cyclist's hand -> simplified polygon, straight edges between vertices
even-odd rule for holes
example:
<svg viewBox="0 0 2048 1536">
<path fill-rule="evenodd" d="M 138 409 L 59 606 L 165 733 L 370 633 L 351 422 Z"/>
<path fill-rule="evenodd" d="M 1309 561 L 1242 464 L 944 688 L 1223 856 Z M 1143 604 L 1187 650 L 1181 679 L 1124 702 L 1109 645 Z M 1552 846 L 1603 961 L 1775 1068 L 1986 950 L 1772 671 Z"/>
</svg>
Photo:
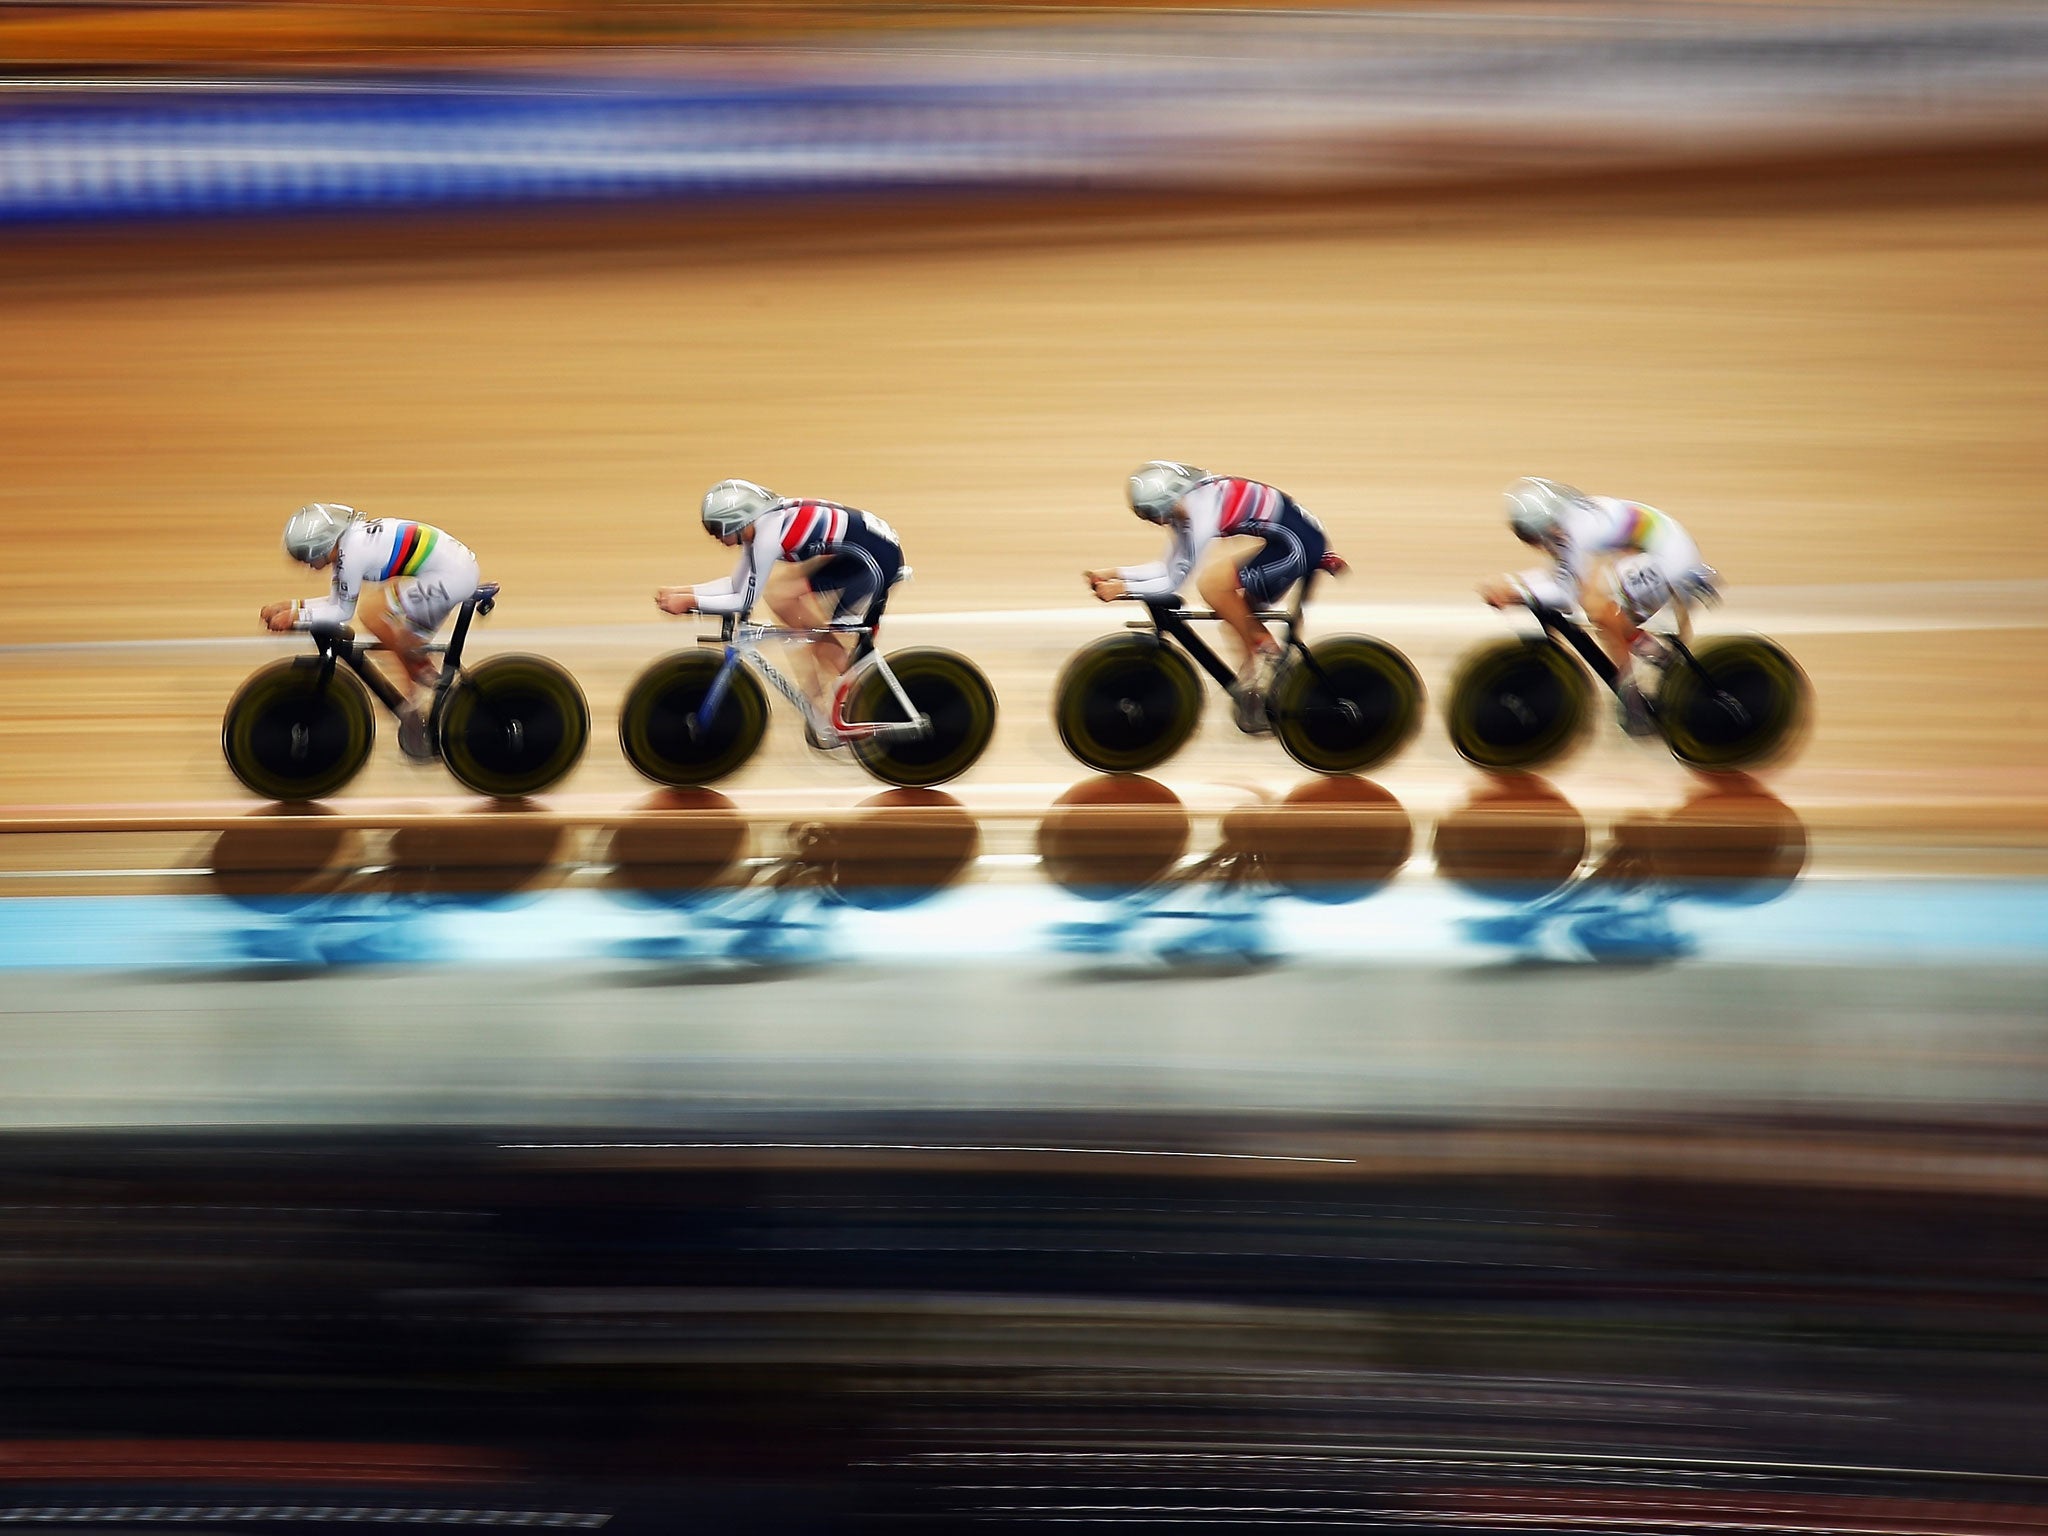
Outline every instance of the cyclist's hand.
<svg viewBox="0 0 2048 1536">
<path fill-rule="evenodd" d="M 1125 583 L 1111 572 L 1091 572 L 1086 573 L 1091 589 L 1098 599 L 1105 602 L 1112 601 L 1124 595 L 1127 589 Z"/>
<path fill-rule="evenodd" d="M 1524 601 L 1522 590 L 1514 581 L 1503 578 L 1481 583 L 1478 588 L 1479 595 L 1492 607 L 1497 608 L 1516 606 Z"/>
<path fill-rule="evenodd" d="M 686 587 L 660 589 L 655 596 L 657 607 L 670 614 L 686 614 L 696 610 L 697 602 L 692 590 Z"/>
<path fill-rule="evenodd" d="M 293 629 L 295 604 L 289 600 L 266 605 L 260 612 L 260 617 L 266 628 L 274 632 L 284 632 Z"/>
</svg>

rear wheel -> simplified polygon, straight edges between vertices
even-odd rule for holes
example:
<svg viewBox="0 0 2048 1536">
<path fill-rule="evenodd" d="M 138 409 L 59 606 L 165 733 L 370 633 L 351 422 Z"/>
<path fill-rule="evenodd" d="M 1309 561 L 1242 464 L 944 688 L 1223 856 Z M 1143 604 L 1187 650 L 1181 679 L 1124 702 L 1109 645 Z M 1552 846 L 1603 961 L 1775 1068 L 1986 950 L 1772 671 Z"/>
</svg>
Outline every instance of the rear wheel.
<svg viewBox="0 0 2048 1536">
<path fill-rule="evenodd" d="M 735 772 L 748 761 L 763 741 L 770 712 L 762 684 L 743 666 L 735 665 L 723 702 L 710 722 L 697 718 L 713 682 L 725 665 L 723 655 L 700 650 L 676 653 L 653 662 L 631 685 L 621 710 L 619 728 L 622 752 L 635 769 L 654 782 L 674 787 L 693 787 L 712 783 Z"/>
<path fill-rule="evenodd" d="M 364 686 L 351 674 L 314 656 L 274 661 L 247 680 L 230 701 L 223 719 L 222 747 L 230 769 L 249 790 L 270 800 L 291 802 L 319 799 L 340 789 L 364 766 L 374 742 L 374 714 Z"/>
<path fill-rule="evenodd" d="M 589 714 L 582 692 L 567 671 L 543 657 L 502 654 L 463 669 L 448 693 L 437 723 L 442 758 L 451 775 L 471 791 L 496 798 L 517 798 L 540 792 L 565 776 L 578 763 L 589 738 Z"/>
<path fill-rule="evenodd" d="M 1106 637 L 1087 646 L 1070 660 L 1056 686 L 1054 710 L 1058 733 L 1072 755 L 1090 767 L 1109 773 L 1137 773 L 1166 760 L 1189 739 L 1199 720 L 1204 697 L 1193 664 L 1151 635 L 1125 634 Z"/>
<path fill-rule="evenodd" d="M 1424 691 L 1418 673 L 1400 652 L 1380 641 L 1363 636 L 1335 636 L 1308 648 L 1313 667 L 1291 653 L 1273 688 L 1268 710 L 1282 747 L 1303 766 L 1320 773 L 1352 773 L 1391 758 L 1413 736 L 1420 719 Z"/>
<path fill-rule="evenodd" d="M 964 773 L 987 749 L 995 728 L 997 700 L 986 678 L 970 660 L 954 652 L 935 648 L 918 648 L 889 655 L 887 664 L 917 713 L 929 719 L 929 734 L 918 738 L 865 738 L 851 743 L 855 756 L 870 773 L 887 783 L 913 787 L 937 785 Z M 905 722 L 904 710 L 876 661 L 870 660 L 850 684 L 844 714 L 848 723 Z"/>
<path fill-rule="evenodd" d="M 1461 667 L 1451 687 L 1446 713 L 1451 742 L 1462 757 L 1484 770 L 1523 770 L 1558 761 L 1578 744 L 1590 714 L 1591 685 L 1581 666 L 1556 645 L 1541 639 L 1492 643 L 1471 655 Z"/>
<path fill-rule="evenodd" d="M 1674 755 L 1690 765 L 1712 770 L 1754 767 L 1782 754 L 1795 743 L 1805 717 L 1808 689 L 1804 674 L 1787 652 L 1760 637 L 1740 636 L 1707 641 L 1694 651 L 1699 670 L 1677 661 L 1666 673 L 1658 700 L 1658 722 Z"/>
</svg>

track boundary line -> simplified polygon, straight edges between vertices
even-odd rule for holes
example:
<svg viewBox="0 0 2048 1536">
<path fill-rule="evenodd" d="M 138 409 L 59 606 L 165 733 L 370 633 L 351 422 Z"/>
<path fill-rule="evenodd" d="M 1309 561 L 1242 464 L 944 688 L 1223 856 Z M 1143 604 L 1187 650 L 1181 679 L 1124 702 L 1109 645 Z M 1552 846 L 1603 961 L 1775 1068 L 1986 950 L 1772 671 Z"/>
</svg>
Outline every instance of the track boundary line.
<svg viewBox="0 0 2048 1536">
<path fill-rule="evenodd" d="M 1782 634 L 1959 632 L 2048 628 L 2048 580 L 1844 584 L 1830 587 L 1743 588 L 1730 606 L 1698 615 L 1701 633 L 1756 629 Z M 1314 613 L 1324 623 L 1393 627 L 1400 630 L 1479 635 L 1508 632 L 1515 622 L 1492 614 L 1475 599 L 1467 601 L 1398 601 L 1314 604 Z M 1057 607 L 892 612 L 885 622 L 890 630 L 930 627 L 1043 628 L 1087 630 L 1119 628 L 1125 606 L 1078 603 Z M 144 650 L 266 650 L 305 645 L 303 635 L 258 634 L 21 642 L 0 642 L 0 656 L 123 653 Z M 649 620 L 602 624 L 545 625 L 478 630 L 478 639 L 509 642 L 562 641 L 623 642 L 643 637 L 673 646 L 685 644 L 684 632 L 671 622 Z M 1854 603 L 1860 611 L 1831 612 L 1824 609 Z"/>
</svg>

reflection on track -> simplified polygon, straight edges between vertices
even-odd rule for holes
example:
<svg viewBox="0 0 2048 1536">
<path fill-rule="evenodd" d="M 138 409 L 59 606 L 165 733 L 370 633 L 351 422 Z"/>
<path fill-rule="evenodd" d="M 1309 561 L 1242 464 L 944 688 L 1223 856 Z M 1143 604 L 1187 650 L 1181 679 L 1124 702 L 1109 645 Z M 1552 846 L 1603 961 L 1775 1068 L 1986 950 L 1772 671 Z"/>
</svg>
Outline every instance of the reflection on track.
<svg viewBox="0 0 2048 1536">
<path fill-rule="evenodd" d="M 490 825 L 467 825 L 459 818 L 391 829 L 380 862 L 366 862 L 363 834 L 329 827 L 320 809 L 268 807 L 257 816 L 299 815 L 304 829 L 285 832 L 243 825 L 218 834 L 209 861 L 211 886 L 246 910 L 251 920 L 237 937 L 241 960 L 305 966 L 418 963 L 435 957 L 430 920 L 439 912 L 490 910 L 534 900 L 560 877 L 561 826 L 541 819 L 529 827 L 504 825 L 505 814 L 537 809 L 529 802 L 494 802 Z"/>
<path fill-rule="evenodd" d="M 687 904 L 719 889 L 746 854 L 751 840 L 748 824 L 728 797 L 706 788 L 660 791 L 642 804 L 642 814 L 611 831 L 606 850 L 610 867 L 603 886 L 629 903 L 637 900 L 658 906 Z"/>
<path fill-rule="evenodd" d="M 673 916 L 671 930 L 619 939 L 609 950 L 617 958 L 693 963 L 800 964 L 829 959 L 834 913 L 845 909 L 892 910 L 915 905 L 964 878 L 980 851 L 980 826 L 958 801 L 936 790 L 892 789 L 849 811 L 807 819 L 789 826 L 787 853 L 750 861 L 751 826 L 728 798 L 708 790 L 661 792 L 608 834 L 600 892 L 616 904 Z M 242 825 L 219 833 L 210 860 L 212 888 L 249 914 L 236 940 L 240 959 L 307 966 L 418 963 L 442 956 L 434 919 L 532 902 L 564 882 L 563 827 L 540 818 L 529 829 L 503 820 L 516 805 L 491 806 L 489 824 L 466 826 L 458 819 L 392 829 L 381 862 L 366 859 L 363 835 L 332 828 L 317 811 L 306 815 L 304 835 Z"/>
<path fill-rule="evenodd" d="M 1482 896 L 1516 901 L 1536 899 L 1570 881 L 1585 861 L 1590 837 L 1584 815 L 1547 781 L 1529 774 L 1493 775 L 1463 805 L 1438 821 L 1433 847 L 1438 874 L 1458 887 Z"/>
<path fill-rule="evenodd" d="M 1399 802 L 1379 785 L 1347 775 L 1309 780 L 1279 802 L 1239 807 L 1224 816 L 1216 849 L 1190 866 L 1183 859 L 1192 828 L 1187 812 L 1170 790 L 1142 776 L 1104 776 L 1070 789 L 1040 828 L 1040 855 L 1050 880 L 1101 905 L 1096 913 L 1058 925 L 1055 945 L 1070 953 L 1162 961 L 1265 963 L 1278 957 L 1272 928 L 1274 899 L 1285 895 L 1326 904 L 1361 900 L 1382 888 L 1407 863 L 1413 844 L 1413 826 Z"/>
<path fill-rule="evenodd" d="M 1287 794 L 1198 819 L 1170 788 L 1125 774 L 1074 785 L 1038 821 L 1035 849 L 1046 886 L 1015 884 L 934 905 L 930 931 L 895 929 L 893 953 L 942 958 L 964 939 L 981 952 L 1081 955 L 1142 965 L 1263 964 L 1319 944 L 1429 929 L 1466 956 L 1581 963 L 1672 959 L 1695 952 L 1699 912 L 1771 901 L 1787 891 L 1806 866 L 1807 834 L 1797 814 L 1751 779 L 1738 775 L 1702 780 L 1677 810 L 1622 816 L 1601 832 L 1549 782 L 1528 775 L 1492 778 L 1437 823 L 1429 841 L 1440 886 L 1407 883 L 1402 900 L 1374 902 L 1411 863 L 1418 837 L 1408 812 L 1383 786 L 1355 777 L 1312 778 Z M 877 917 L 917 908 L 966 881 L 982 853 L 986 828 L 960 803 L 938 790 L 887 790 L 846 811 L 807 816 L 770 830 L 714 791 L 659 793 L 578 857 L 558 819 L 492 813 L 364 832 L 314 811 L 283 826 L 272 811 L 218 834 L 211 857 L 213 888 L 247 918 L 229 945 L 235 961 L 321 966 L 521 956 L 572 921 L 581 956 L 703 967 L 786 967 L 861 956 Z M 489 915 L 546 902 L 521 930 L 490 926 Z M 1315 918 L 1313 908 L 1359 909 L 1356 929 L 1347 917 Z"/>
<path fill-rule="evenodd" d="M 1281 897 L 1330 904 L 1362 902 L 1384 888 L 1410 859 L 1414 829 L 1397 799 L 1378 785 L 1356 778 L 1312 779 L 1281 801 L 1237 808 L 1223 817 L 1215 850 L 1189 862 L 1190 818 L 1173 793 L 1152 780 L 1123 776 L 1093 780 L 1069 792 L 1041 827 L 1040 851 L 1049 879 L 1099 904 L 1095 912 L 1059 925 L 1056 945 L 1070 953 L 1177 964 L 1204 961 L 1267 962 L 1283 951 L 1273 925 L 1287 921 Z M 1693 952 L 1683 904 L 1756 904 L 1781 896 L 1803 870 L 1807 849 L 1805 827 L 1791 808 L 1745 775 L 1722 775 L 1701 781 L 1685 804 L 1668 814 L 1622 817 L 1589 864 L 1594 841 L 1585 816 L 1544 779 L 1517 775 L 1494 777 L 1436 825 L 1433 850 L 1438 875 L 1467 894 L 1504 904 L 1506 911 L 1462 918 L 1464 935 L 1518 958 L 1583 963 L 1673 959 Z"/>
<path fill-rule="evenodd" d="M 1078 783 L 1062 794 L 1040 824 L 1037 843 L 1042 869 L 1055 885 L 1089 899 L 1116 899 L 1135 896 L 1158 885 L 1182 862 L 1192 833 L 1192 818 L 1170 788 L 1140 775 L 1106 775 Z"/>
<path fill-rule="evenodd" d="M 980 852 L 980 826 L 955 798 L 934 789 L 894 789 L 871 797 L 849 812 L 812 818 L 789 828 L 789 853 L 742 872 L 747 829 L 729 802 L 711 791 L 698 791 L 688 806 L 665 804 L 676 797 L 657 797 L 646 814 L 613 833 L 613 887 L 640 904 L 666 908 L 677 918 L 670 932 L 621 940 L 611 947 L 615 957 L 696 966 L 727 964 L 778 967 L 816 963 L 832 957 L 834 917 L 846 909 L 893 910 L 915 905 L 962 880 Z M 710 810 L 718 814 L 676 826 L 662 821 L 664 810 Z"/>
<path fill-rule="evenodd" d="M 1601 855 L 1586 865 L 1587 832 L 1584 818 L 1550 785 L 1529 775 L 1495 780 L 1437 826 L 1436 852 L 1440 875 L 1472 892 L 1509 903 L 1508 911 L 1464 920 L 1468 936 L 1502 948 L 1515 959 L 1561 963 L 1658 961 L 1684 957 L 1697 947 L 1685 920 L 1685 905 L 1759 904 L 1785 894 L 1804 867 L 1807 851 L 1805 826 L 1791 808 L 1744 774 L 1705 778 L 1685 804 L 1664 816 L 1636 815 L 1617 820 Z"/>
</svg>

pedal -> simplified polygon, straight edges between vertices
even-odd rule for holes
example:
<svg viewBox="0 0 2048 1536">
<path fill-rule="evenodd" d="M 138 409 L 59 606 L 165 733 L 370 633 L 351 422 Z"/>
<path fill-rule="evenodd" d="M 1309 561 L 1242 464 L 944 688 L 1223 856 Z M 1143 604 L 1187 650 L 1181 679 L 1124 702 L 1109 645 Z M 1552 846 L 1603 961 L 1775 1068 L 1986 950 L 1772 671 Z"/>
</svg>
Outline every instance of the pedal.
<svg viewBox="0 0 2048 1536">
<path fill-rule="evenodd" d="M 821 754 L 840 759 L 842 754 L 850 754 L 851 743 L 835 734 L 833 738 L 828 740 L 820 736 L 807 720 L 804 726 L 804 736 L 807 747 Z"/>
<path fill-rule="evenodd" d="M 1238 729 L 1246 735 L 1268 735 L 1274 732 L 1268 712 L 1266 696 L 1262 693 L 1233 693 L 1233 719 Z"/>
<path fill-rule="evenodd" d="M 1625 734 L 1638 739 L 1652 738 L 1661 734 L 1653 704 L 1638 689 L 1627 688 L 1617 696 L 1617 710 L 1620 725 Z"/>
<path fill-rule="evenodd" d="M 416 763 L 431 763 L 439 759 L 438 746 L 426 722 L 413 715 L 401 716 L 398 724 L 397 739 L 402 754 L 409 760 Z"/>
</svg>

